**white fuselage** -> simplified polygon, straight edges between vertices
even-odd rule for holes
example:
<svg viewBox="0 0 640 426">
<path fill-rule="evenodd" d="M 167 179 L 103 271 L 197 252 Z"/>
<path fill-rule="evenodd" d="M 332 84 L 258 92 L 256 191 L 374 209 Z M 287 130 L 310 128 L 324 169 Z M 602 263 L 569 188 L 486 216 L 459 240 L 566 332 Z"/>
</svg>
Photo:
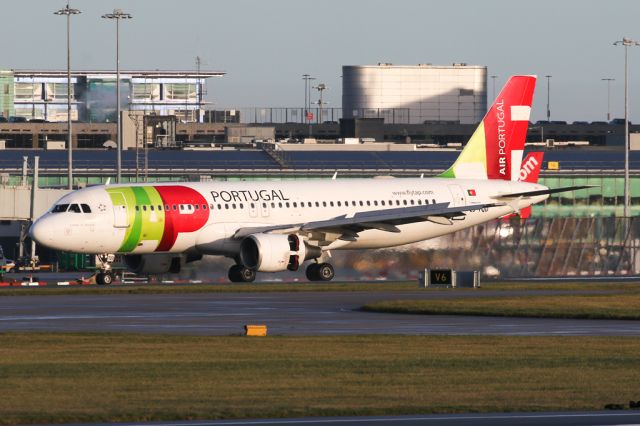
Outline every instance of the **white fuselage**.
<svg viewBox="0 0 640 426">
<path fill-rule="evenodd" d="M 345 216 L 350 217 L 356 213 L 448 202 L 450 207 L 495 203 L 498 195 L 546 189 L 543 185 L 510 181 L 425 178 L 375 178 L 371 179 L 353 179 L 245 182 L 173 183 L 99 186 L 82 189 L 66 195 L 56 205 L 73 204 L 89 206 L 76 211 L 54 212 L 55 208 L 44 215 L 32 226 L 31 233 L 38 242 L 56 249 L 82 253 L 179 253 L 194 251 L 204 254 L 233 256 L 237 252 L 239 243 L 234 236 L 239 229 L 284 224 L 300 224 Z M 447 224 L 422 221 L 398 226 L 400 233 L 371 229 L 360 232 L 355 241 L 334 240 L 322 249 L 382 248 L 405 244 L 437 237 L 500 217 L 545 199 L 548 195 L 538 195 L 505 205 L 469 211 Z M 128 200 L 125 192 L 149 186 L 160 189 L 164 187 L 185 187 L 201 197 L 191 198 L 187 195 L 166 205 L 138 198 Z M 199 215 L 204 220 L 193 230 L 180 231 L 179 221 L 191 221 L 190 215 Z M 171 227 L 165 223 L 169 214 L 175 215 Z M 166 239 L 167 232 L 174 232 L 173 242 Z M 118 207 L 114 200 L 122 200 Z"/>
</svg>

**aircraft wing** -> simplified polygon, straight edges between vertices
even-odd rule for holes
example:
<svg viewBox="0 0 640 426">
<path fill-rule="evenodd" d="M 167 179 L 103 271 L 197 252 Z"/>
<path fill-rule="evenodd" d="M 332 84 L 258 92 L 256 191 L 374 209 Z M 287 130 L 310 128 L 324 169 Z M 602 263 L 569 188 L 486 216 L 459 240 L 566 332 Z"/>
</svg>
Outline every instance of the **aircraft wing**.
<svg viewBox="0 0 640 426">
<path fill-rule="evenodd" d="M 400 232 L 396 225 L 427 221 L 449 226 L 453 220 L 464 218 L 465 212 L 499 206 L 505 203 L 478 204 L 453 207 L 449 207 L 449 203 L 433 204 L 362 212 L 351 215 L 345 215 L 326 220 L 259 227 L 247 227 L 238 229 L 233 238 L 242 238 L 255 233 L 283 232 L 321 232 L 337 234 L 340 239 L 353 240 L 357 239 L 357 233 L 369 229 L 375 229 L 390 232 Z"/>
</svg>

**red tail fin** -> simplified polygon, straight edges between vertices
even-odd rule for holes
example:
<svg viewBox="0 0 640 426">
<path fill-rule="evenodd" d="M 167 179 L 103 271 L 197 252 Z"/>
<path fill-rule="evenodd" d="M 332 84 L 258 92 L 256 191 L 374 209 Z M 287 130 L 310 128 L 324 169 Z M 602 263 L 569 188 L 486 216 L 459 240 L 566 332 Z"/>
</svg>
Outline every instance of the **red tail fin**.
<svg viewBox="0 0 640 426">
<path fill-rule="evenodd" d="M 522 163 L 519 176 L 519 181 L 533 183 L 537 183 L 543 160 L 544 152 L 530 152 Z M 520 217 L 524 219 L 531 217 L 531 206 L 530 206 L 520 210 Z"/>
</svg>

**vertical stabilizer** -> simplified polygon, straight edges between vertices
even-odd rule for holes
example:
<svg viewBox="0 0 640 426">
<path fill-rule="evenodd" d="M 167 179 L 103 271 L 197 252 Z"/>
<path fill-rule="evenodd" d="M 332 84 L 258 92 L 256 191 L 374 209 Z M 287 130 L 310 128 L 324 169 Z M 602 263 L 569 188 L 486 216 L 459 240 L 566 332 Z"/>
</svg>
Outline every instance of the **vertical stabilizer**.
<svg viewBox="0 0 640 426">
<path fill-rule="evenodd" d="M 461 153 L 454 163 L 441 177 L 458 178 L 485 179 L 518 180 L 536 81 L 536 76 L 512 76 L 499 94 Z"/>
</svg>

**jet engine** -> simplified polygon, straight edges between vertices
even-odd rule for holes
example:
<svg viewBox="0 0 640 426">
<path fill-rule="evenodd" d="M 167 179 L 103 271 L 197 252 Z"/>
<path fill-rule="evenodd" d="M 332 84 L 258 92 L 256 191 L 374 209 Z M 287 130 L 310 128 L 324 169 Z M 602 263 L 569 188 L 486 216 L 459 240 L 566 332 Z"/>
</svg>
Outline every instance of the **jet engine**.
<svg viewBox="0 0 640 426">
<path fill-rule="evenodd" d="M 131 271 L 140 274 L 151 274 L 178 273 L 180 270 L 182 265 L 191 261 L 200 260 L 202 256 L 167 254 L 144 254 L 140 255 L 128 255 L 124 257 L 125 264 Z"/>
<path fill-rule="evenodd" d="M 262 272 L 274 272 L 287 270 L 296 271 L 305 260 L 319 257 L 322 253 L 319 247 L 311 246 L 294 234 L 289 235 L 275 234 L 266 234 L 262 233 L 250 235 L 243 240 L 240 247 L 240 260 L 245 267 Z"/>
</svg>

